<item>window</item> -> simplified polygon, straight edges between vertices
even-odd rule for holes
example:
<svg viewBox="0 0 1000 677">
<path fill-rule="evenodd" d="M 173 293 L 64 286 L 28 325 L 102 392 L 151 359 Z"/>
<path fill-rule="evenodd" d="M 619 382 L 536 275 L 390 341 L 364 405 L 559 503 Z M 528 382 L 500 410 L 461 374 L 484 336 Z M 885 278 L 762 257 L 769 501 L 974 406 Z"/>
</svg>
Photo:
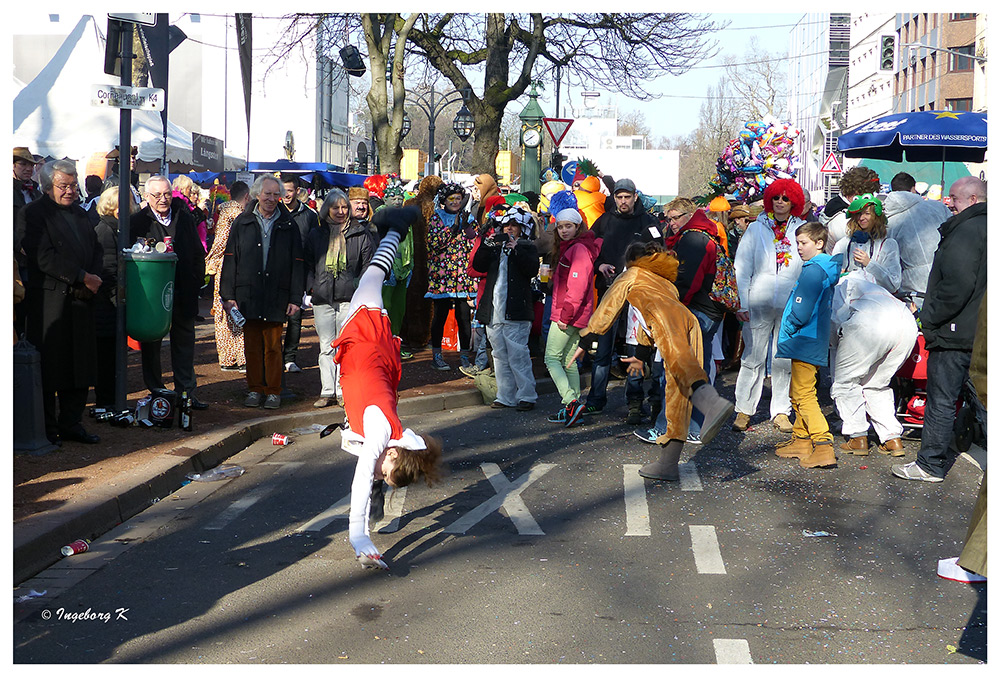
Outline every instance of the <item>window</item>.
<svg viewBox="0 0 1000 677">
<path fill-rule="evenodd" d="M 946 99 L 946 109 L 952 111 L 972 111 L 972 98 L 961 98 L 957 99 Z"/>
<path fill-rule="evenodd" d="M 950 16 L 950 21 L 955 21 L 974 20 L 978 14 L 975 13 L 951 13 Z"/>
<path fill-rule="evenodd" d="M 962 56 L 955 54 L 950 54 L 950 72 L 966 72 L 972 70 L 973 60 L 971 57 L 974 53 L 974 45 L 966 45 L 968 46 L 952 47 L 952 51 L 970 55 L 968 56 Z"/>
</svg>

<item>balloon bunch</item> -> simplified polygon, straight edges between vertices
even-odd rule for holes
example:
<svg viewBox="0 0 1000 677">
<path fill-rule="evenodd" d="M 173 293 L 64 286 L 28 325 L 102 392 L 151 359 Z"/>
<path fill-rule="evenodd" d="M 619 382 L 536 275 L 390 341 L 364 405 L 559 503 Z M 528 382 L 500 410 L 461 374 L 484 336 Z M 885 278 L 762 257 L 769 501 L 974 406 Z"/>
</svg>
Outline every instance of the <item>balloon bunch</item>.
<svg viewBox="0 0 1000 677">
<path fill-rule="evenodd" d="M 763 120 L 747 122 L 736 139 L 730 140 L 717 162 L 717 173 L 709 183 L 714 194 L 731 193 L 738 201 L 752 201 L 760 198 L 768 184 L 779 178 L 794 178 L 797 159 L 794 147 L 794 140 L 800 134 L 799 130 L 768 115 Z"/>
</svg>

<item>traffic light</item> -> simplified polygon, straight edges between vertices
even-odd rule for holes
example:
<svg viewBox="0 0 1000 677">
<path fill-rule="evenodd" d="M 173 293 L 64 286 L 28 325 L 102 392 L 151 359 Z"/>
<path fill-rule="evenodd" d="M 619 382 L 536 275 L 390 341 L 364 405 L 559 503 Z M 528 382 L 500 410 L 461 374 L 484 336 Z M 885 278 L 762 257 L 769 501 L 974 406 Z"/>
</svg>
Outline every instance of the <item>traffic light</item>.
<svg viewBox="0 0 1000 677">
<path fill-rule="evenodd" d="M 879 69 L 885 71 L 892 71 L 894 68 L 896 39 L 895 35 L 882 35 L 880 39 L 880 52 Z"/>
<path fill-rule="evenodd" d="M 550 164 L 552 168 L 557 174 L 561 174 L 563 163 L 568 157 L 560 153 L 558 149 L 554 149 L 550 159 Z"/>
</svg>

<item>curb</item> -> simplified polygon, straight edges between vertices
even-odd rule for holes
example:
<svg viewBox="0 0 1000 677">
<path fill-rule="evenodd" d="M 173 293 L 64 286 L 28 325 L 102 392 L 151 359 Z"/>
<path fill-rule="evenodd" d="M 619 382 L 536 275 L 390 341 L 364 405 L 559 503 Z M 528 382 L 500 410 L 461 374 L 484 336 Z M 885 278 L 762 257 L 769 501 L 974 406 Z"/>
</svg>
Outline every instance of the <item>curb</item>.
<svg viewBox="0 0 1000 677">
<path fill-rule="evenodd" d="M 62 559 L 60 547 L 80 538 L 94 540 L 178 489 L 186 479 L 187 474 L 212 468 L 259 440 L 278 430 L 309 426 L 315 423 L 332 423 L 343 419 L 343 409 L 334 412 L 324 410 L 252 419 L 214 432 L 194 436 L 180 443 L 169 442 L 150 449 L 163 453 L 142 467 L 116 476 L 110 483 L 75 502 L 50 511 L 28 517 L 13 526 L 13 576 L 15 587 Z M 418 396 L 398 401 L 398 414 L 405 416 L 484 405 L 482 394 L 474 388 L 442 394 Z M 536 379 L 536 391 L 539 395 L 557 392 L 551 379 Z M 581 373 L 581 387 L 587 381 Z"/>
</svg>

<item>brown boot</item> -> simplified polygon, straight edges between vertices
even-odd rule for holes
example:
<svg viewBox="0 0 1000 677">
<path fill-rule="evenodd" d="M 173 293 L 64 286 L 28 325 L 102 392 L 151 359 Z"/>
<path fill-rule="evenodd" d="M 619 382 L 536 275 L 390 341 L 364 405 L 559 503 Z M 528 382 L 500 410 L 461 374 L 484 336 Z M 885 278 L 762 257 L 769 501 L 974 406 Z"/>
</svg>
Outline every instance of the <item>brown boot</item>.
<svg viewBox="0 0 1000 677">
<path fill-rule="evenodd" d="M 829 442 L 822 442 L 814 444 L 812 454 L 800 458 L 800 467 L 804 468 L 831 467 L 836 466 L 837 462 L 833 448 L 832 440 Z"/>
<path fill-rule="evenodd" d="M 895 438 L 888 440 L 883 444 L 879 445 L 878 450 L 880 453 L 896 457 L 904 456 L 904 449 L 900 438 Z"/>
<path fill-rule="evenodd" d="M 785 458 L 803 458 L 813 453 L 813 444 L 810 438 L 802 438 L 793 436 L 791 441 L 782 444 L 777 447 L 775 452 L 778 457 Z"/>
<path fill-rule="evenodd" d="M 867 456 L 869 453 L 869 446 L 867 436 L 851 437 L 847 442 L 841 444 L 839 448 L 841 452 L 861 456 Z"/>
</svg>

